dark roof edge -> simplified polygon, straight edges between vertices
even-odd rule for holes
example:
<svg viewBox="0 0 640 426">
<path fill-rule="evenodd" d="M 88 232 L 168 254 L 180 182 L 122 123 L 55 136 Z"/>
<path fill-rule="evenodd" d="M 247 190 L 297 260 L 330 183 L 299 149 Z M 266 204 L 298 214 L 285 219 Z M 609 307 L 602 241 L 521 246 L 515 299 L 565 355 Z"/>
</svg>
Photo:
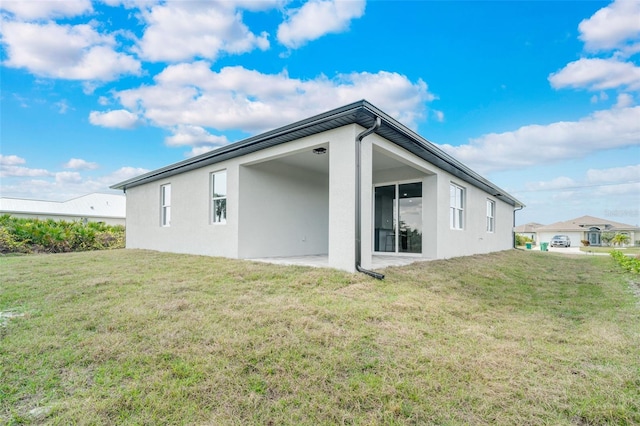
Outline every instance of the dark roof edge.
<svg viewBox="0 0 640 426">
<path fill-rule="evenodd" d="M 380 117 L 385 125 L 417 144 L 420 148 L 441 160 L 451 168 L 449 172 L 514 206 L 524 207 L 524 204 L 439 148 L 435 145 L 365 100 L 361 100 L 311 117 L 237 142 L 217 149 L 149 172 L 113 185 L 109 188 L 122 190 L 160 179 L 246 154 L 263 148 L 251 148 L 258 144 L 289 134 L 295 131 L 324 123 L 352 114 L 354 114 L 353 123 L 360 124 L 357 117 L 359 112 L 367 115 Z"/>
</svg>

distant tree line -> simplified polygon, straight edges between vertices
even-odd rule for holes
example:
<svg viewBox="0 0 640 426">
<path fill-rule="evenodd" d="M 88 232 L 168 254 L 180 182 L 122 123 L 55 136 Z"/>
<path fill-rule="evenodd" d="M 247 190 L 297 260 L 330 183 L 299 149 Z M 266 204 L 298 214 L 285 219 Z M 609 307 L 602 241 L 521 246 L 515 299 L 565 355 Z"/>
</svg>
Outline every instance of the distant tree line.
<svg viewBox="0 0 640 426">
<path fill-rule="evenodd" d="M 108 225 L 99 222 L 65 221 L 46 220 L 26 218 L 17 218 L 10 215 L 1 215 L 0 220 L 0 254 L 17 253 L 56 253 L 123 248 L 125 244 L 125 227 L 120 225 Z"/>
</svg>

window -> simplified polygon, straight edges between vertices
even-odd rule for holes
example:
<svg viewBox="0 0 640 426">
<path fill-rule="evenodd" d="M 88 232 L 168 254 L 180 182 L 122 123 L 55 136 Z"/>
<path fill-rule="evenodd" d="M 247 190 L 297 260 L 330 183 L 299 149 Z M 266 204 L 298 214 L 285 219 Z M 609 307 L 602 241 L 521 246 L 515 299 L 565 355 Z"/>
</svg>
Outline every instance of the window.
<svg viewBox="0 0 640 426">
<path fill-rule="evenodd" d="M 217 172 L 211 174 L 211 190 L 212 198 L 211 196 L 212 204 L 212 223 L 218 223 L 222 224 L 226 223 L 227 213 L 227 185 L 226 170 Z"/>
<path fill-rule="evenodd" d="M 495 231 L 495 202 L 491 200 L 487 200 L 487 232 L 492 233 Z"/>
<path fill-rule="evenodd" d="M 450 184 L 450 225 L 451 229 L 463 229 L 463 218 L 464 208 L 464 189 L 454 184 Z"/>
<path fill-rule="evenodd" d="M 161 185 L 161 226 L 166 227 L 170 226 L 171 218 L 171 184 Z"/>
</svg>

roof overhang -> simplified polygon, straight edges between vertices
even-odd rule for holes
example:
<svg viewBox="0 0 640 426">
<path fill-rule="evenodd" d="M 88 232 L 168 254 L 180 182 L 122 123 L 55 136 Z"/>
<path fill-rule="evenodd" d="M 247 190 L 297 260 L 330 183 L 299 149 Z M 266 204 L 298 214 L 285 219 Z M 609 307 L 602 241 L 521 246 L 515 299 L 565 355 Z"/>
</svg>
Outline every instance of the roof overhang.
<svg viewBox="0 0 640 426">
<path fill-rule="evenodd" d="M 372 127 L 377 116 L 383 123 L 375 133 L 458 178 L 515 207 L 525 207 L 522 203 L 433 144 L 365 100 L 356 102 L 280 128 L 257 135 L 212 151 L 167 166 L 141 175 L 114 185 L 110 188 L 123 190 L 199 168 L 224 161 L 305 137 L 351 124 L 357 124 L 365 128 Z"/>
</svg>

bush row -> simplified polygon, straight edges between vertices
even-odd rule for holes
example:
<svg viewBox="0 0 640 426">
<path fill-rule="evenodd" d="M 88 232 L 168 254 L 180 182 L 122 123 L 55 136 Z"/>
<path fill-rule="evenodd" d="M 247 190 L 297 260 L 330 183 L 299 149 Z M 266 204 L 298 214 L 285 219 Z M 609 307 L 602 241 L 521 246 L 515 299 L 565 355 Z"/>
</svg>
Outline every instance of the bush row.
<svg viewBox="0 0 640 426">
<path fill-rule="evenodd" d="M 0 253 L 4 254 L 11 253 L 54 253 L 122 248 L 125 246 L 125 227 L 118 225 L 114 226 L 95 222 L 84 223 L 80 221 L 56 221 L 49 219 L 45 220 L 25 218 L 18 218 L 8 215 L 1 215 L 0 220 Z"/>
<path fill-rule="evenodd" d="M 617 262 L 619 264 L 624 268 L 629 271 L 633 273 L 640 274 L 640 258 L 636 257 L 631 257 L 626 255 L 618 250 L 611 251 L 611 255 Z"/>
</svg>

